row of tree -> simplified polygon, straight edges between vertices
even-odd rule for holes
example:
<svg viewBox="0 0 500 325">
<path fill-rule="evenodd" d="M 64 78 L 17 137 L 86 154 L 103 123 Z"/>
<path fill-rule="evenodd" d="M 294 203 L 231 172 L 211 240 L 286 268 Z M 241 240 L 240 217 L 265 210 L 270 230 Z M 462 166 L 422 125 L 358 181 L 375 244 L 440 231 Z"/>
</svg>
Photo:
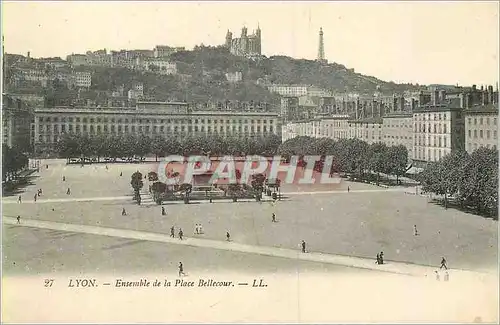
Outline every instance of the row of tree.
<svg viewBox="0 0 500 325">
<path fill-rule="evenodd" d="M 469 154 L 463 151 L 453 152 L 437 162 L 430 163 L 419 176 L 423 191 L 444 196 L 444 206 L 448 206 L 450 196 L 462 208 L 472 207 L 477 213 L 498 218 L 498 151 L 495 149 L 490 149 L 482 147 Z"/>
<path fill-rule="evenodd" d="M 2 145 L 2 180 L 7 181 L 16 178 L 19 172 L 24 169 L 28 166 L 29 159 L 20 149 L 16 148 L 12 148 L 6 145 Z"/>
<path fill-rule="evenodd" d="M 406 173 L 408 162 L 408 151 L 403 145 L 393 146 L 388 146 L 383 143 L 379 143 L 369 144 L 359 139 L 345 139 L 335 140 L 327 138 L 313 138 L 305 136 L 300 136 L 286 141 L 280 145 L 277 153 L 286 158 L 293 156 L 315 155 L 324 156 L 333 156 L 333 171 L 338 172 L 345 173 L 357 178 L 364 179 L 374 171 L 377 175 L 377 184 L 380 178 L 380 173 L 394 175 L 398 178 Z"/>
<path fill-rule="evenodd" d="M 242 138 L 214 136 L 188 136 L 179 140 L 174 137 L 164 138 L 160 136 L 153 138 L 137 135 L 132 135 L 114 136 L 108 137 L 99 135 L 95 136 L 67 134 L 60 138 L 57 144 L 57 149 L 61 157 L 68 159 L 72 158 L 87 157 L 95 157 L 99 158 L 106 157 L 113 158 L 132 157 L 136 156 L 141 157 L 151 154 L 156 156 L 156 158 L 168 155 L 248 155 L 273 155 L 276 153 L 281 141 L 279 137 L 275 135 L 263 138 Z"/>
</svg>

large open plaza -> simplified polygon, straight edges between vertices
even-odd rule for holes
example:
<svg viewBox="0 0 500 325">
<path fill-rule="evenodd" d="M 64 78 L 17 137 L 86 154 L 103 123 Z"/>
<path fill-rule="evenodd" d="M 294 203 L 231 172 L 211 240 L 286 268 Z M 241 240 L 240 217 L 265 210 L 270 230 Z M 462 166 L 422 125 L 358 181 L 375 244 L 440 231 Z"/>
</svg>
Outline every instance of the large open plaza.
<svg viewBox="0 0 500 325">
<path fill-rule="evenodd" d="M 234 274 L 242 278 L 261 276 L 276 283 L 294 274 L 304 279 L 315 277 L 335 281 L 337 290 L 361 290 L 363 281 L 373 277 L 393 299 L 401 293 L 398 283 L 420 288 L 419 299 L 430 301 L 424 295 L 449 294 L 454 290 L 468 296 L 479 296 L 489 302 L 499 300 L 491 288 L 497 286 L 497 225 L 496 221 L 437 206 L 424 197 L 407 194 L 403 188 L 388 189 L 362 183 L 343 182 L 328 189 L 323 187 L 284 185 L 282 189 L 283 199 L 275 203 L 248 200 L 243 202 L 220 201 L 170 202 L 158 206 L 148 198 L 147 190 L 149 182 L 144 179 L 143 204 L 139 205 L 132 200 L 131 175 L 137 170 L 145 174 L 158 168 L 156 163 L 120 164 L 66 165 L 65 160 L 42 160 L 42 169 L 32 177 L 32 183 L 20 193 L 3 198 L 3 257 L 4 275 L 13 279 L 42 274 L 109 274 L 118 275 L 165 274 L 176 277 L 178 263 L 182 261 L 189 277 L 202 277 L 208 275 Z M 435 284 L 433 271 L 439 268 L 442 256 L 447 259 L 451 280 L 456 286 L 443 289 L 432 287 L 427 294 L 418 283 L 425 281 Z M 428 304 L 426 311 L 412 320 L 438 319 L 460 320 L 466 315 L 431 314 L 432 304 Z M 301 320 L 320 321 L 335 319 L 335 315 L 309 315 L 305 313 Z M 340 279 L 358 278 L 356 288 L 342 287 Z M 375 255 L 383 250 L 385 258 L 385 265 L 375 265 Z M 340 320 L 359 320 L 352 315 L 336 313 Z M 195 234 L 195 224 L 203 224 L 203 234 Z M 307 253 L 301 253 L 300 243 L 303 239 L 307 244 Z M 178 238 L 179 228 L 184 231 L 184 241 Z M 492 313 L 481 317 L 491 320 L 497 317 Z M 175 238 L 169 238 L 172 225 L 175 229 Z M 42 192 L 35 202 L 33 198 L 40 188 Z M 226 242 L 226 232 L 230 233 L 230 242 Z M 166 215 L 162 215 L 160 207 L 166 208 Z M 213 320 L 231 320 L 214 316 Z M 271 222 L 273 212 L 278 222 Z M 372 315 L 379 320 L 390 319 Z M 414 236 L 415 224 L 419 234 Z M 325 287 L 318 291 L 326 294 Z M 128 213 L 122 216 L 122 208 Z M 19 194 L 23 202 L 18 203 Z"/>
</svg>

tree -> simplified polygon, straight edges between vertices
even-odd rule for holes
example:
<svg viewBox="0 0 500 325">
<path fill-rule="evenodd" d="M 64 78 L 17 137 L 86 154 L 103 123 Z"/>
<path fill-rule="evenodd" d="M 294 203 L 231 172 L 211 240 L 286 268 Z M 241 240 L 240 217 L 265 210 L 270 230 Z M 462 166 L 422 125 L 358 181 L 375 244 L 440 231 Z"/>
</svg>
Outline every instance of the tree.
<svg viewBox="0 0 500 325">
<path fill-rule="evenodd" d="M 158 179 L 158 174 L 156 172 L 152 171 L 148 173 L 148 180 L 152 182 L 157 182 L 159 178 Z"/>
<path fill-rule="evenodd" d="M 367 158 L 367 162 L 369 167 L 371 171 L 375 172 L 377 175 L 377 180 L 376 184 L 379 185 L 380 177 L 380 173 L 388 171 L 388 163 L 387 159 L 388 155 L 387 156 L 388 147 L 383 143 L 377 143 L 370 144 Z"/>
<path fill-rule="evenodd" d="M 18 148 L 11 148 L 6 145 L 2 145 L 2 177 L 3 181 L 7 181 L 13 178 L 17 178 L 17 173 L 21 170 L 27 167 L 29 161 L 28 157 L 21 152 Z"/>
<path fill-rule="evenodd" d="M 405 174 L 408 163 L 408 151 L 406 147 L 402 145 L 392 146 L 388 148 L 387 152 L 387 156 L 386 160 L 389 174 L 396 175 L 396 183 L 399 184 L 399 177 Z"/>
<path fill-rule="evenodd" d="M 134 198 L 140 205 L 141 200 L 140 195 L 140 190 L 142 189 L 143 185 L 143 179 L 142 181 L 143 175 L 138 171 L 137 171 L 131 175 L 131 185 L 134 191 Z"/>
<path fill-rule="evenodd" d="M 462 170 L 465 174 L 462 178 L 464 181 L 460 189 L 460 195 L 461 199 L 475 207 L 476 211 L 480 214 L 486 213 L 493 214 L 496 212 L 498 204 L 498 154 L 497 150 L 481 147 L 473 152 Z"/>
<path fill-rule="evenodd" d="M 158 157 L 162 157 L 164 155 L 165 151 L 165 141 L 160 137 L 155 137 L 152 142 L 151 145 L 151 151 L 154 155 L 155 153 L 155 161 L 158 161 Z"/>
<path fill-rule="evenodd" d="M 266 176 L 264 174 L 260 173 L 258 174 L 253 174 L 252 176 L 251 185 L 255 193 L 256 198 L 260 201 L 261 197 L 262 197 L 262 193 L 264 189 L 264 185 L 266 180 Z"/>
</svg>

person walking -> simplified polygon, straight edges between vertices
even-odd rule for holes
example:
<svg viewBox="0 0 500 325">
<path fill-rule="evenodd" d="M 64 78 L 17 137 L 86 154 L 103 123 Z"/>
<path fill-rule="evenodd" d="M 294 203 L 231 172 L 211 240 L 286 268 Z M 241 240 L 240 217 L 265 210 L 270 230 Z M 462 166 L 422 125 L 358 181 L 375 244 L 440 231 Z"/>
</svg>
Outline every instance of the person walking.
<svg viewBox="0 0 500 325">
<path fill-rule="evenodd" d="M 226 239 L 229 243 L 230 239 L 230 234 L 227 230 L 226 235 Z"/>
<path fill-rule="evenodd" d="M 414 236 L 418 236 L 419 235 L 418 232 L 417 227 L 418 226 L 414 225 Z"/>
<path fill-rule="evenodd" d="M 272 213 L 272 222 L 274 223 L 278 221 L 276 221 L 276 217 L 275 213 Z"/>
<path fill-rule="evenodd" d="M 183 233 L 182 229 L 180 229 L 178 235 L 179 235 L 179 239 L 182 240 L 183 240 Z"/>
<path fill-rule="evenodd" d="M 65 180 L 66 182 L 66 179 L 64 175 L 62 178 L 63 183 Z"/>
<path fill-rule="evenodd" d="M 21 218 L 19 214 L 16 219 L 17 219 L 17 224 L 20 224 L 20 218 Z"/>
<path fill-rule="evenodd" d="M 380 252 L 379 256 L 380 262 L 379 264 L 384 264 L 384 258 L 383 260 L 384 253 L 382 252 L 384 251 Z"/>
<path fill-rule="evenodd" d="M 199 224 L 198 226 L 199 234 L 203 234 L 203 229 L 202 224 Z"/>
<path fill-rule="evenodd" d="M 175 228 L 173 225 L 170 229 L 170 236 L 171 238 L 175 238 Z"/>
<path fill-rule="evenodd" d="M 447 266 L 447 262 L 445 258 L 443 257 L 442 257 L 440 269 L 445 268 L 445 270 L 448 270 Z"/>
<path fill-rule="evenodd" d="M 165 216 L 166 214 L 166 212 L 165 207 L 162 207 L 161 212 L 162 216 Z"/>
<path fill-rule="evenodd" d="M 120 172 L 120 176 L 123 176 L 123 174 L 124 173 Z"/>
<path fill-rule="evenodd" d="M 440 275 L 438 271 L 435 271 L 436 276 L 436 280 L 439 281 L 440 281 Z"/>
<path fill-rule="evenodd" d="M 348 193 L 350 192 L 350 188 L 349 185 L 347 189 Z"/>
<path fill-rule="evenodd" d="M 125 208 L 122 208 L 122 214 L 121 212 L 122 216 L 126 216 L 127 214 Z"/>
<path fill-rule="evenodd" d="M 34 197 L 34 202 L 38 201 L 37 200 L 37 196 L 39 195 L 35 194 Z"/>
<path fill-rule="evenodd" d="M 184 268 L 182 262 L 179 262 L 179 267 L 178 265 L 179 273 L 179 277 L 187 275 L 184 272 Z"/>
<path fill-rule="evenodd" d="M 69 195 L 71 194 L 71 192 L 70 188 L 68 188 L 66 194 Z"/>
<path fill-rule="evenodd" d="M 199 228 L 198 224 L 195 224 L 195 234 L 199 234 Z"/>
<path fill-rule="evenodd" d="M 301 242 L 301 247 L 302 253 L 306 253 L 306 243 L 303 239 Z"/>
<path fill-rule="evenodd" d="M 22 198 L 20 194 L 18 197 L 18 203 L 22 203 Z"/>
</svg>

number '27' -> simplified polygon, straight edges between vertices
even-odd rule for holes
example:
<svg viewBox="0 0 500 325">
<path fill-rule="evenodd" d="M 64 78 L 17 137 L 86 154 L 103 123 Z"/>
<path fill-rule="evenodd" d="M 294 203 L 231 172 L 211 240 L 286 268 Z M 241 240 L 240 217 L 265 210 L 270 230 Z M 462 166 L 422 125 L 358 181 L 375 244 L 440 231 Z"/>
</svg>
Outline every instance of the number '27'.
<svg viewBox="0 0 500 325">
<path fill-rule="evenodd" d="M 52 279 L 45 279 L 45 285 L 43 286 L 48 287 L 52 287 L 53 283 L 54 280 Z"/>
</svg>

